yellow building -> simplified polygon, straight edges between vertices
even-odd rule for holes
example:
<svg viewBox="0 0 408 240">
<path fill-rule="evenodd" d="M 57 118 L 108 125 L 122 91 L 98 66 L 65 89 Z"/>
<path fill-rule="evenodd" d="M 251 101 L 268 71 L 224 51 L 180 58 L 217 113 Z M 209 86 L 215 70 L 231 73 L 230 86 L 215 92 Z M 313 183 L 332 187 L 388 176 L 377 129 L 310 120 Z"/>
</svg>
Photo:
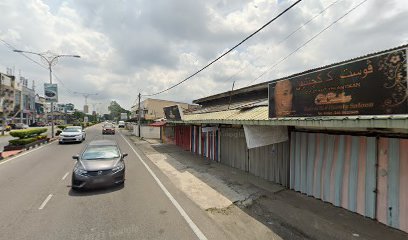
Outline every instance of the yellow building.
<svg viewBox="0 0 408 240">
<path fill-rule="evenodd" d="M 165 107 L 176 105 L 180 105 L 182 109 L 187 110 L 189 110 L 198 106 L 196 105 L 172 101 L 157 99 L 148 98 L 141 102 L 141 117 L 147 120 L 153 120 L 160 119 L 165 117 L 163 109 Z M 138 115 L 138 106 L 137 104 L 133 106 L 132 107 L 132 117 L 137 117 Z"/>
</svg>

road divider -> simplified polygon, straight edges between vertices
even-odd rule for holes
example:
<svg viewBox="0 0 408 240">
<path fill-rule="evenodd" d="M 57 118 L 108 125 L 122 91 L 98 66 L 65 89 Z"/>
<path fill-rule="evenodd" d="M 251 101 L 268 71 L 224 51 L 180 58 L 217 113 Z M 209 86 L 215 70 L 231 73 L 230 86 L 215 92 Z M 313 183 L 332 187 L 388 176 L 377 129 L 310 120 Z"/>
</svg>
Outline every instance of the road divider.
<svg viewBox="0 0 408 240">
<path fill-rule="evenodd" d="M 26 151 L 24 151 L 20 154 L 14 155 L 6 160 L 4 160 L 0 161 L 0 165 L 1 165 L 8 162 L 12 160 L 28 154 L 38 150 L 50 144 L 54 143 L 55 142 L 50 142 L 49 144 L 45 144 L 37 148 Z"/>
<path fill-rule="evenodd" d="M 62 180 L 66 180 L 65 179 L 69 174 L 69 172 L 67 172 L 62 178 L 61 180 L 64 181 Z"/>
<path fill-rule="evenodd" d="M 40 206 L 39 209 L 40 210 L 42 210 L 49 201 L 53 196 L 53 194 L 49 194 L 47 197 Z"/>
</svg>

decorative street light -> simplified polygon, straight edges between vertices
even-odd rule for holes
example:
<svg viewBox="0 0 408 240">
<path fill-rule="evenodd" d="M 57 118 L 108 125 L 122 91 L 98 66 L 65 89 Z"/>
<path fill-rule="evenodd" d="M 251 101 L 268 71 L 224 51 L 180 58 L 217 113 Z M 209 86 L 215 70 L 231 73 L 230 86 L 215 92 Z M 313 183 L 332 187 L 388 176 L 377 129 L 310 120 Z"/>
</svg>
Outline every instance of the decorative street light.
<svg viewBox="0 0 408 240">
<path fill-rule="evenodd" d="M 58 58 L 63 57 L 69 57 L 80 58 L 80 56 L 78 55 L 70 55 L 60 54 L 62 55 L 52 53 L 48 51 L 48 52 L 43 53 L 39 53 L 28 51 L 19 50 L 15 49 L 14 52 L 21 53 L 25 53 L 32 54 L 40 56 L 42 60 L 43 60 L 48 64 L 49 74 L 50 84 L 52 84 L 52 66 L 54 66 L 57 64 L 58 60 Z M 52 128 L 51 133 L 53 139 L 54 136 L 54 123 L 53 106 L 53 102 L 51 102 L 51 113 L 52 125 L 51 123 Z"/>
</svg>

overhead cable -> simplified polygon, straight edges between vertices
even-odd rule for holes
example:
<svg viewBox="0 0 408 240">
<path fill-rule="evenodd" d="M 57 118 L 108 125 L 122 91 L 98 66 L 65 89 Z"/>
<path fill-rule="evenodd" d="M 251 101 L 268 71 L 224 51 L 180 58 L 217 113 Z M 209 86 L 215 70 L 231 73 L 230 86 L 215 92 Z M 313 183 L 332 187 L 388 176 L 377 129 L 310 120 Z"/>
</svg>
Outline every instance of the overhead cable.
<svg viewBox="0 0 408 240">
<path fill-rule="evenodd" d="M 240 42 L 209 63 L 194 73 L 183 80 L 165 89 L 160 91 L 153 94 L 142 95 L 145 96 L 155 96 L 170 90 L 176 87 L 186 81 L 197 75 L 197 74 L 201 72 L 223 57 L 231 52 L 239 46 L 245 42 L 273 22 L 292 8 L 296 5 L 302 1 L 303 0 L 299 0 L 294 3 L 265 24 L 254 32 L 245 38 Z"/>
<path fill-rule="evenodd" d="M 359 7 L 363 4 L 369 0 L 364 0 L 352 8 L 344 14 L 339 18 L 334 21 L 329 25 L 323 29 L 311 38 L 305 42 L 304 43 L 289 54 L 284 57 L 274 64 L 269 68 L 253 80 L 246 86 L 249 86 L 259 79 L 272 69 L 284 61 L 292 55 L 301 49 L 316 38 L 325 31 L 331 27 L 339 21 L 345 17 L 350 13 Z"/>
</svg>

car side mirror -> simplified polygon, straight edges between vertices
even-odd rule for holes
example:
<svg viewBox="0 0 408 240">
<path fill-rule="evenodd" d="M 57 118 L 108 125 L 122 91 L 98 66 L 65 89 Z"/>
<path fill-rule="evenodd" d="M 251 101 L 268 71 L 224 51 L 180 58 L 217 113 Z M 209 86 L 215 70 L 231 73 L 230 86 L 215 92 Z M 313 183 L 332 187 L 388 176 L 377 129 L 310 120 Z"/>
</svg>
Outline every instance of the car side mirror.
<svg viewBox="0 0 408 240">
<path fill-rule="evenodd" d="M 122 154 L 123 158 L 129 156 L 127 155 L 129 154 L 126 153 Z"/>
<path fill-rule="evenodd" d="M 74 158 L 72 159 L 79 160 L 79 155 L 75 155 L 71 157 Z"/>
</svg>

